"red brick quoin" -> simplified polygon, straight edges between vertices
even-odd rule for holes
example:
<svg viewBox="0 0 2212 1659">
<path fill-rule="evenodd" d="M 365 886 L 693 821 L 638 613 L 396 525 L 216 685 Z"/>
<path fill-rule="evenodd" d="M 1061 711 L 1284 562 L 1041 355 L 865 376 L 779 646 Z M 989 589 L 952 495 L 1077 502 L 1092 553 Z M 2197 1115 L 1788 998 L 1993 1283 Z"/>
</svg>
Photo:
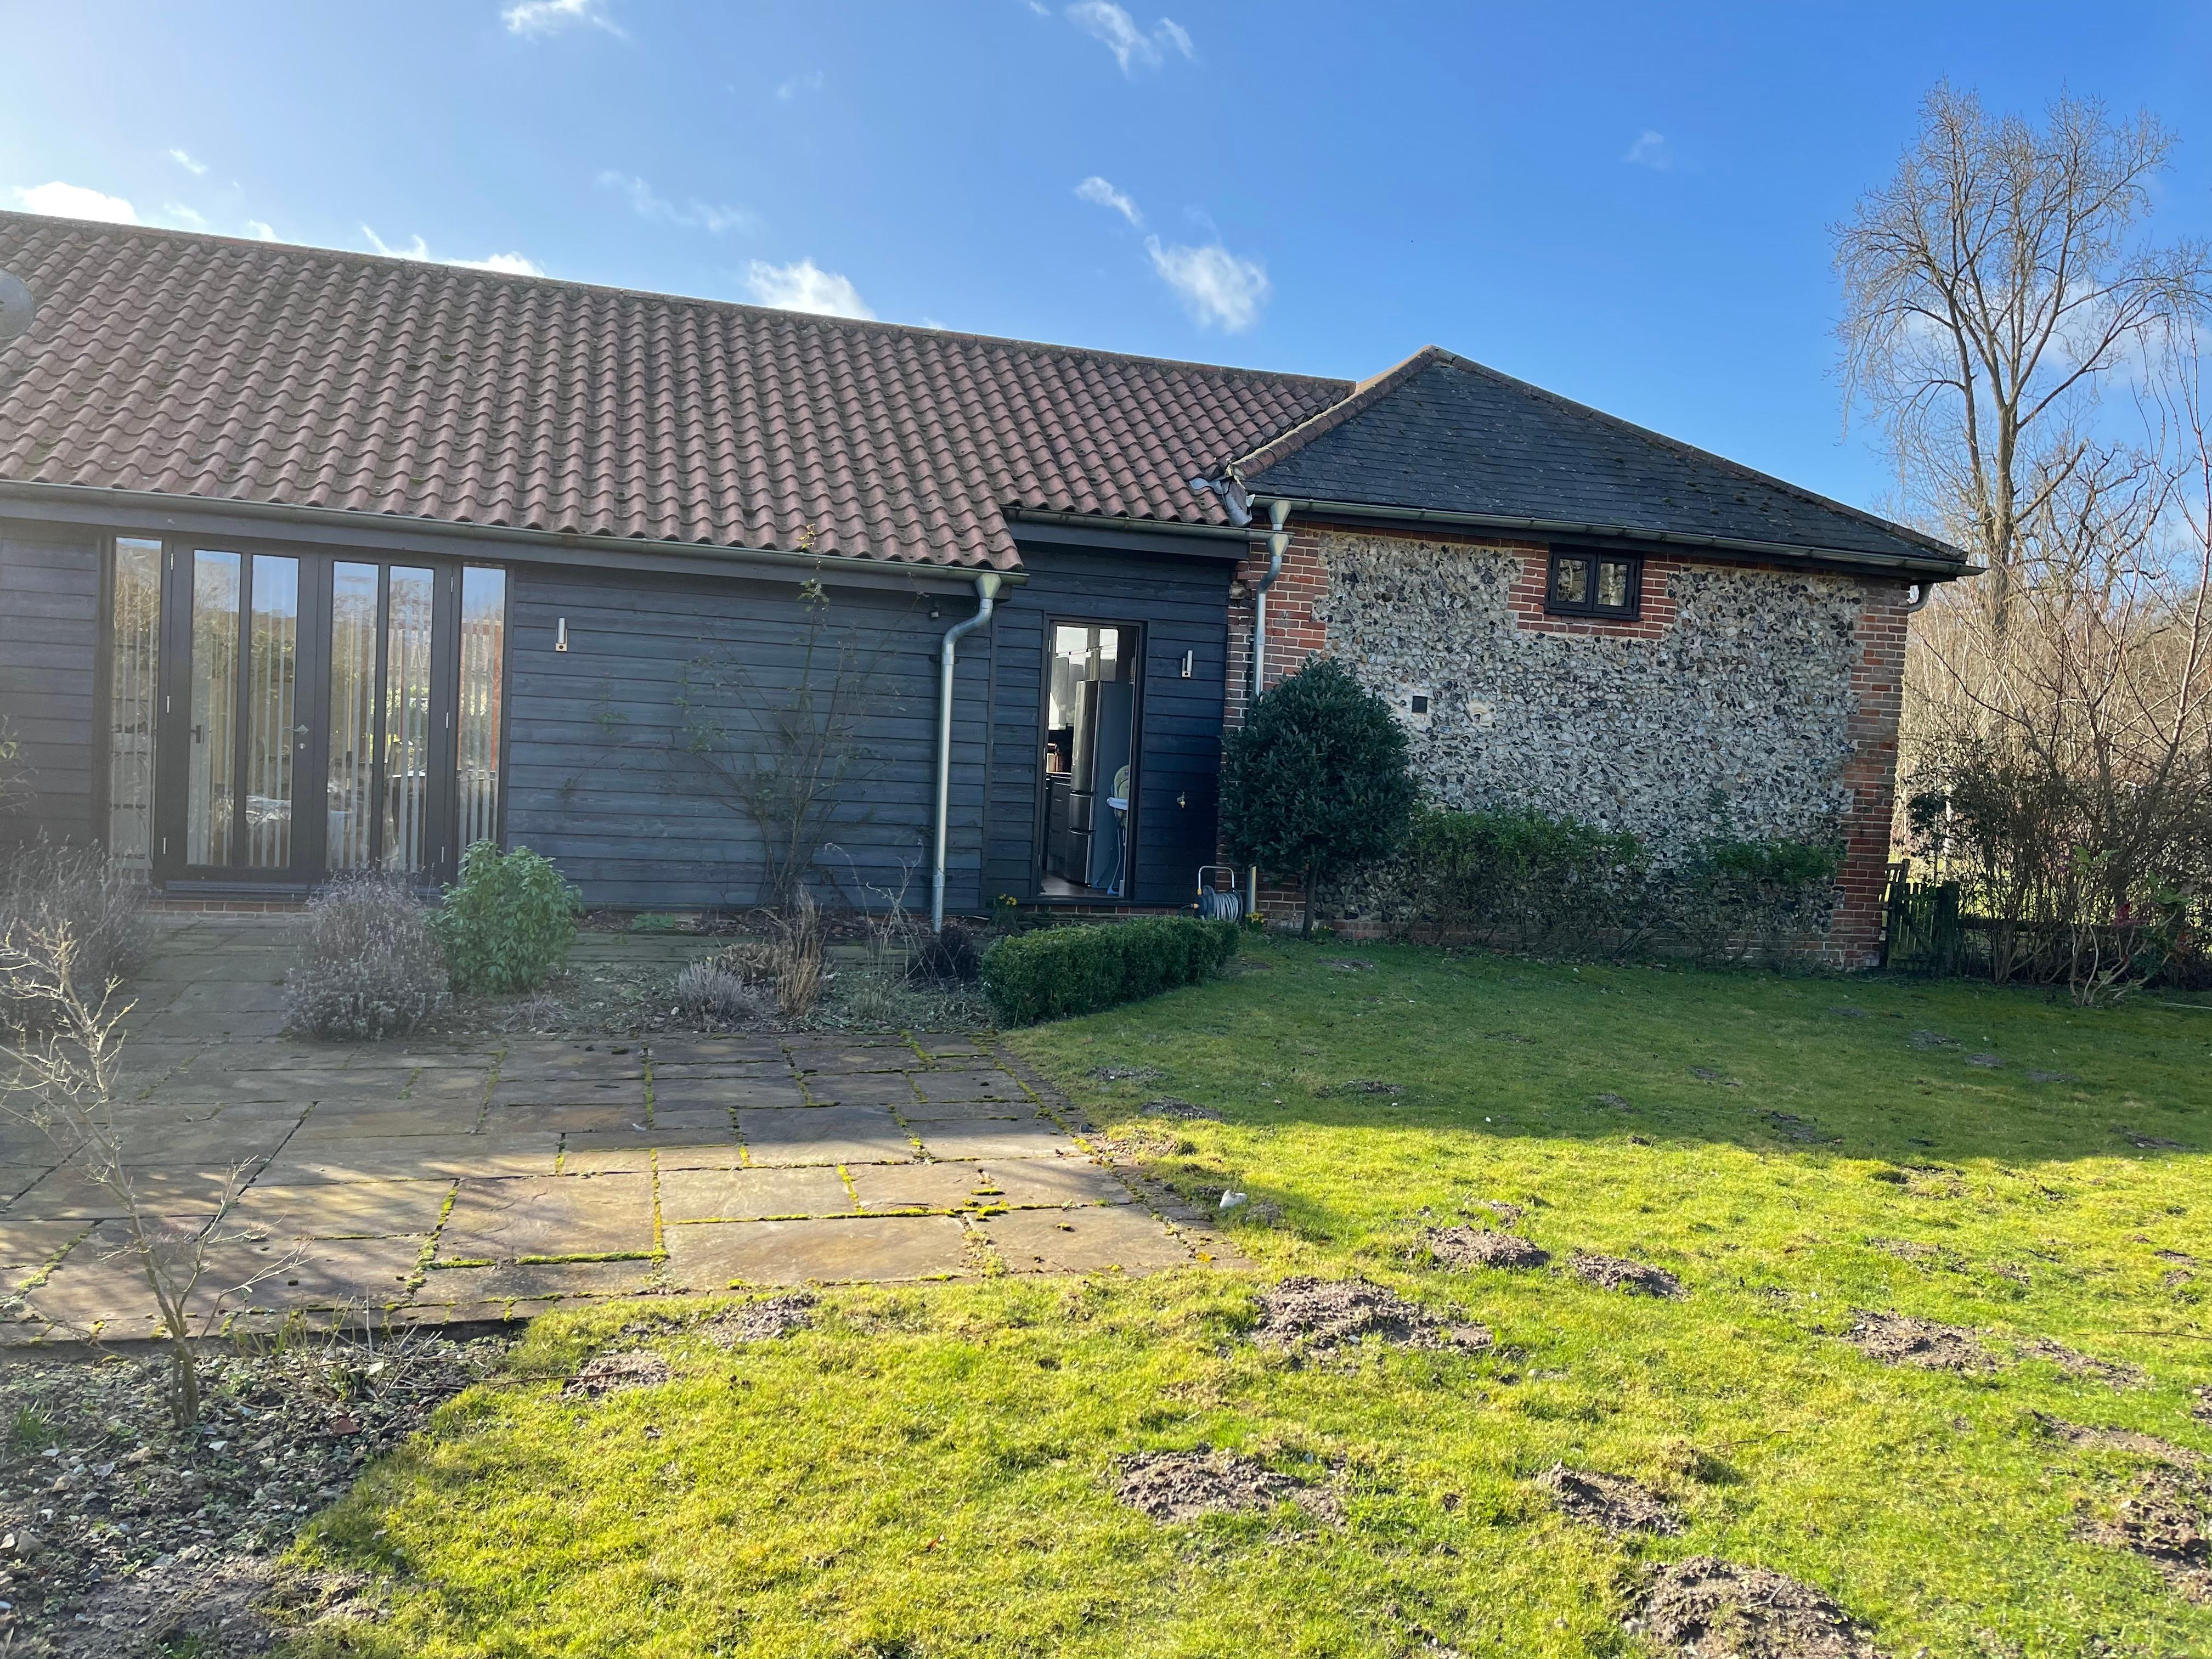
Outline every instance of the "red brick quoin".
<svg viewBox="0 0 2212 1659">
<path fill-rule="evenodd" d="M 1842 779 L 1850 790 L 1839 898 L 1822 956 L 1832 966 L 1849 969 L 1874 966 L 1879 962 L 1882 937 L 1907 616 L 1905 585 L 1889 578 L 1868 578 L 1862 585 L 1863 602 L 1854 638 L 1852 753 Z M 1541 544 L 1429 535 L 1419 538 L 1431 543 L 1449 540 L 1516 554 L 1521 562 L 1508 602 L 1522 630 L 1658 640 L 1679 620 L 1667 580 L 1672 573 L 1703 562 L 1678 556 L 1644 556 L 1639 616 L 1633 623 L 1551 616 L 1544 609 L 1549 549 Z M 1328 646 L 1326 625 L 1315 611 L 1328 592 L 1329 573 L 1322 538 L 1332 532 L 1376 538 L 1372 527 L 1309 525 L 1295 527 L 1280 574 L 1269 591 L 1265 685 L 1273 685 Z M 1253 594 L 1269 564 L 1263 550 L 1239 563 L 1231 608 L 1224 725 L 1241 726 L 1250 698 Z M 1299 884 L 1262 885 L 1259 909 L 1271 921 L 1291 926 L 1302 921 L 1304 896 Z"/>
</svg>

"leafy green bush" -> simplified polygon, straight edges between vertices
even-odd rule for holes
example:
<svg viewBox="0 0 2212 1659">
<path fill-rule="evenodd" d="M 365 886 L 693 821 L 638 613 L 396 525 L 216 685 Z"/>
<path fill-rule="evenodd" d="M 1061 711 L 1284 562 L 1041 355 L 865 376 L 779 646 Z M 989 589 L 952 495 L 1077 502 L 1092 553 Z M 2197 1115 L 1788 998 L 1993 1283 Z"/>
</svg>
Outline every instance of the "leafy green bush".
<svg viewBox="0 0 2212 1659">
<path fill-rule="evenodd" d="M 473 843 L 463 856 L 459 884 L 446 888 L 441 909 L 430 920 L 431 929 L 444 948 L 455 989 L 467 993 L 499 994 L 532 990 L 544 983 L 564 963 L 575 935 L 580 907 L 578 890 L 562 878 L 551 861 L 521 847 L 503 855 L 491 841 Z"/>
<path fill-rule="evenodd" d="M 1553 955 L 1620 954 L 1639 941 L 1644 926 L 1650 854 L 1637 836 L 1527 808 L 1466 811 L 1425 805 L 1417 811 L 1389 882 L 1391 920 L 1399 933 L 1437 942 L 1472 939 L 1519 951 Z"/>
<path fill-rule="evenodd" d="M 1224 848 L 1229 860 L 1304 880 L 1304 927 L 1310 937 L 1320 881 L 1341 866 L 1380 859 L 1393 851 L 1418 800 L 1418 787 L 1409 770 L 1406 732 L 1389 707 L 1332 658 L 1316 658 L 1255 699 L 1243 724 L 1224 738 L 1220 806 Z"/>
<path fill-rule="evenodd" d="M 1233 922 L 1184 917 L 1153 917 L 1118 923 L 1060 927 L 1004 938 L 984 955 L 981 969 L 983 987 L 999 1022 L 1009 1027 L 1091 1012 L 1202 980 L 1228 961 L 1237 950 L 1239 930 Z"/>
<path fill-rule="evenodd" d="M 1698 844 L 1687 861 L 1670 875 L 1662 901 L 1669 931 L 1705 963 L 1740 961 L 1753 956 L 1770 965 L 1779 965 L 1804 953 L 1826 926 L 1842 856 L 1840 841 L 1716 836 Z"/>
</svg>

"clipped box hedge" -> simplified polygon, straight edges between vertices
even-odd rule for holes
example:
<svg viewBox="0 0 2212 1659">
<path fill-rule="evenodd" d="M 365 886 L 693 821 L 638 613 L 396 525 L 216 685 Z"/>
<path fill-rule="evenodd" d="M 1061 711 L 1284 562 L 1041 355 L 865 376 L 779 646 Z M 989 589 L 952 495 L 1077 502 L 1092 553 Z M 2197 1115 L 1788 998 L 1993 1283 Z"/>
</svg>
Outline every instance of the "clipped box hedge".
<svg viewBox="0 0 2212 1659">
<path fill-rule="evenodd" d="M 1057 927 L 1006 938 L 986 952 L 981 967 L 984 988 L 1000 1024 L 1012 1026 L 1088 1013 L 1199 981 L 1226 963 L 1238 948 L 1239 929 L 1232 921 L 1176 916 L 1145 918 L 1124 922 Z"/>
</svg>

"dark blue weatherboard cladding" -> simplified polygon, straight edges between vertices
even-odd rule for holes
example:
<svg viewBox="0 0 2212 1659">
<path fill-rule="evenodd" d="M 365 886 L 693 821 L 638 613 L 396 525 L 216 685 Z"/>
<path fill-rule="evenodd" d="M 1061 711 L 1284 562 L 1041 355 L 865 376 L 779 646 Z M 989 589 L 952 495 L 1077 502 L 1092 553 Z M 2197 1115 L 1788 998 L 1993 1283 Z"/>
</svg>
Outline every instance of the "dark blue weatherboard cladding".
<svg viewBox="0 0 2212 1659">
<path fill-rule="evenodd" d="M 1130 898 L 1139 904 L 1179 904 L 1193 896 L 1197 868 L 1213 857 L 1225 669 L 1225 619 L 1232 564 L 1228 561 L 1024 544 L 1022 556 L 1029 580 L 1003 599 L 994 625 L 996 669 L 992 705 L 990 801 L 983 883 L 988 898 L 1004 892 L 1025 900 L 1037 894 L 1036 836 L 1046 628 L 1054 620 L 1140 625 L 1145 632 L 1134 872 Z M 1189 678 L 1182 673 L 1186 653 L 1192 658 Z"/>
<path fill-rule="evenodd" d="M 708 664 L 735 695 L 700 694 L 719 724 L 737 732 L 787 707 L 799 684 L 808 619 L 796 580 L 729 581 L 521 568 L 514 570 L 506 841 L 550 855 L 592 904 L 651 908 L 750 906 L 761 898 L 762 842 L 756 827 L 685 749 L 686 665 Z M 813 679 L 823 693 L 840 673 L 861 684 L 864 711 L 855 737 L 866 758 L 840 806 L 833 848 L 817 862 L 817 890 L 826 902 L 883 907 L 890 894 L 917 912 L 927 909 L 939 641 L 974 601 L 949 599 L 932 621 L 928 599 L 891 590 L 841 587 L 830 578 L 829 624 Z M 948 905 L 970 912 L 980 906 L 975 854 L 981 834 L 989 641 L 973 635 L 963 642 L 957 693 Z M 566 617 L 568 650 L 554 650 L 558 623 Z"/>
<path fill-rule="evenodd" d="M 22 745 L 23 759 L 32 772 L 32 798 L 21 811 L 0 818 L 0 841 L 34 838 L 41 833 L 81 840 L 93 833 L 100 574 L 100 543 L 80 530 L 0 526 L 0 711 Z"/>
</svg>

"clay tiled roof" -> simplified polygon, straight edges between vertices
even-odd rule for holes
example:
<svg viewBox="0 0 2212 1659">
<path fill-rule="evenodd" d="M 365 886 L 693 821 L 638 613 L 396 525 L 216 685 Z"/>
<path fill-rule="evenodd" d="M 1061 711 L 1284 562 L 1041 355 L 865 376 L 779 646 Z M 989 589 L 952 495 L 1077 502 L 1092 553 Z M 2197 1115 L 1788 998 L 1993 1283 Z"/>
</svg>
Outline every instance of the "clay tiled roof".
<svg viewBox="0 0 2212 1659">
<path fill-rule="evenodd" d="M 1218 504 L 1185 482 L 1293 427 L 1348 392 L 1346 381 L 1194 365 L 489 273 L 417 262 L 0 212 L 0 266 L 28 286 L 39 307 L 33 329 L 0 349 L 0 481 L 89 485 L 223 501 L 360 510 L 448 522 L 729 547 L 793 550 L 810 525 L 825 554 L 1008 568 L 1019 562 L 1004 516 L 1013 508 L 1191 523 L 1226 523 Z"/>
</svg>

